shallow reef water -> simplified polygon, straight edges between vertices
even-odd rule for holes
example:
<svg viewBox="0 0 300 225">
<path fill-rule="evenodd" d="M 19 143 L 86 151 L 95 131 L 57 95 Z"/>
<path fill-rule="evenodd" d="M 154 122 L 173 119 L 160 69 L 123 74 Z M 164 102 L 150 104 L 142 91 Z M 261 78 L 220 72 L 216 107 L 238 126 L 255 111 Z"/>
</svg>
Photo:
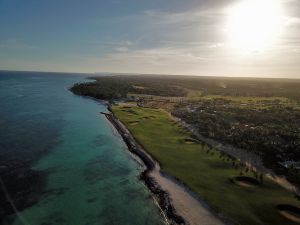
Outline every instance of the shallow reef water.
<svg viewBox="0 0 300 225">
<path fill-rule="evenodd" d="M 73 95 L 68 89 L 73 83 L 85 81 L 85 75 L 27 72 L 0 72 L 0 187 L 0 223 L 12 225 L 70 225 L 105 225 L 109 224 L 126 225 L 162 224 L 159 211 L 146 188 L 138 178 L 142 168 L 133 160 L 121 138 L 113 132 L 109 123 L 99 112 L 106 111 L 105 105 L 94 100 Z"/>
</svg>

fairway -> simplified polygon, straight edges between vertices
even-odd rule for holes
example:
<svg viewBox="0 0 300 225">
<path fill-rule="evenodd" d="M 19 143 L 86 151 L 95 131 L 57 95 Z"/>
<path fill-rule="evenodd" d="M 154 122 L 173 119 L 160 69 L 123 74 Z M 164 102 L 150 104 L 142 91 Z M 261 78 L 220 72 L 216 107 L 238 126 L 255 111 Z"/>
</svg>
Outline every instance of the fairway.
<svg viewBox="0 0 300 225">
<path fill-rule="evenodd" d="M 163 171 L 177 178 L 183 182 L 203 199 L 216 211 L 223 214 L 227 217 L 232 219 L 239 224 L 248 225 L 258 224 L 263 225 L 269 224 L 288 225 L 297 224 L 286 219 L 277 211 L 276 206 L 280 204 L 291 204 L 299 207 L 300 203 L 294 198 L 293 194 L 288 192 L 273 182 L 265 178 L 263 185 L 248 187 L 237 185 L 231 182 L 229 178 L 240 175 L 240 170 L 233 167 L 233 161 L 219 152 L 197 142 L 185 141 L 190 139 L 191 134 L 177 123 L 171 119 L 169 115 L 164 111 L 159 109 L 132 107 L 113 106 L 112 109 L 116 116 L 125 124 L 132 134 L 151 156 L 159 162 Z M 251 171 L 243 174 L 249 176 L 253 176 Z"/>
</svg>

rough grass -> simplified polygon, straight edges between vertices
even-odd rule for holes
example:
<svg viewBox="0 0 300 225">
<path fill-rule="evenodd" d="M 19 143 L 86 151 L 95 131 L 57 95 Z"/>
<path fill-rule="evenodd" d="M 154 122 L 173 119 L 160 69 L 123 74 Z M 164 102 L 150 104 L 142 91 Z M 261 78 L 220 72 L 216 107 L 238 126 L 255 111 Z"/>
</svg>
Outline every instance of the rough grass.
<svg viewBox="0 0 300 225">
<path fill-rule="evenodd" d="M 293 101 L 285 97 L 257 97 L 259 96 L 253 97 L 237 96 L 223 95 L 203 94 L 203 92 L 196 90 L 187 89 L 187 96 L 189 99 L 201 101 L 201 100 L 205 100 L 222 99 L 231 101 L 235 102 L 246 103 L 257 103 L 263 101 L 277 101 L 282 104 L 294 103 Z"/>
<path fill-rule="evenodd" d="M 252 102 L 267 101 L 277 101 L 283 103 L 287 103 L 292 100 L 287 99 L 289 98 L 281 97 L 241 97 L 231 96 L 213 95 L 205 95 L 200 98 L 207 99 L 216 99 L 220 98 L 233 101 L 238 101 L 244 103 Z"/>
<path fill-rule="evenodd" d="M 288 192 L 270 180 L 264 178 L 264 185 L 251 188 L 247 188 L 236 185 L 229 181 L 230 177 L 239 175 L 240 171 L 233 168 L 231 159 L 221 158 L 221 154 L 217 151 L 213 150 L 208 151 L 208 147 L 199 143 L 189 144 L 185 143 L 185 139 L 190 137 L 189 133 L 179 125 L 172 120 L 167 113 L 161 110 L 157 109 L 133 107 L 129 110 L 122 110 L 122 106 L 114 106 L 113 110 L 116 115 L 128 128 L 141 145 L 160 163 L 163 171 L 181 180 L 202 198 L 206 201 L 217 211 L 234 220 L 237 224 L 250 225 L 258 224 L 263 225 L 269 224 L 276 225 L 291 225 L 296 224 L 281 216 L 275 207 L 279 204 L 291 204 L 299 207 L 300 203 L 293 197 L 293 194 Z M 131 121 L 139 121 L 138 124 L 132 125 Z M 251 176 L 251 172 L 245 175 Z"/>
</svg>

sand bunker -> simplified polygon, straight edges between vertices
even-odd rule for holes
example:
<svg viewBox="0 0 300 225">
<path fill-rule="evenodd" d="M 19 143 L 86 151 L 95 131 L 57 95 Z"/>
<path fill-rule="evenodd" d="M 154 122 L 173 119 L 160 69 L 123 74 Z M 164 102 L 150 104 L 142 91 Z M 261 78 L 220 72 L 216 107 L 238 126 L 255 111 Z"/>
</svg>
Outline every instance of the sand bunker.
<svg viewBox="0 0 300 225">
<path fill-rule="evenodd" d="M 130 125 L 135 125 L 139 124 L 139 121 L 132 121 L 131 120 Z"/>
<path fill-rule="evenodd" d="M 249 187 L 258 186 L 260 184 L 259 181 L 254 178 L 246 176 L 237 176 L 230 179 L 234 182 L 234 183 L 239 185 L 242 186 Z"/>
<path fill-rule="evenodd" d="M 300 224 L 300 208 L 297 207 L 292 205 L 284 204 L 280 204 L 282 205 L 278 205 L 277 208 L 280 214 L 286 218 L 290 220 L 299 224 Z"/>
<path fill-rule="evenodd" d="M 193 138 L 185 138 L 185 143 L 190 144 L 198 143 L 198 140 L 197 140 Z"/>
</svg>

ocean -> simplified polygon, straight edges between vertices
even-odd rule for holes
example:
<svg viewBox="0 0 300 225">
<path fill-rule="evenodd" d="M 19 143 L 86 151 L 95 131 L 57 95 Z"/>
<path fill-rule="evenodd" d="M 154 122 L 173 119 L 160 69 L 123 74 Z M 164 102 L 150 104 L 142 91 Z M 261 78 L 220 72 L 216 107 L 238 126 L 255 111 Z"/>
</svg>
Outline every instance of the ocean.
<svg viewBox="0 0 300 225">
<path fill-rule="evenodd" d="M 76 82 L 86 82 L 86 75 L 82 74 L 45 73 L 33 72 L 9 72 L 1 71 L 0 76 L 0 224 L 19 225 L 114 225 L 163 225 L 159 210 L 150 194 L 138 177 L 143 169 L 142 165 L 130 155 L 123 141 L 100 112 L 107 111 L 106 106 L 99 101 L 74 95 L 67 89 Z"/>
</svg>

